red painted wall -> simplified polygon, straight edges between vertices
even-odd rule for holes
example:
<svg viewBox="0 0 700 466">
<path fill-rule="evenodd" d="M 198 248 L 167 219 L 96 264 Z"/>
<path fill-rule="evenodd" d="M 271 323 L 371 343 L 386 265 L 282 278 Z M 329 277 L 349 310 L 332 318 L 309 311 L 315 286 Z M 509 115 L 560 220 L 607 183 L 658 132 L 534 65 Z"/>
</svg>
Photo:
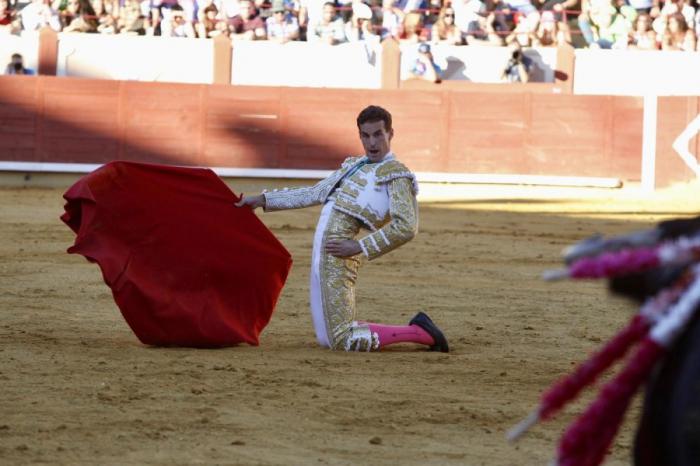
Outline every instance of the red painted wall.
<svg viewBox="0 0 700 466">
<path fill-rule="evenodd" d="M 396 134 L 393 147 L 401 159 L 416 171 L 619 177 L 628 181 L 640 179 L 642 131 L 642 98 L 627 97 L 561 95 L 523 91 L 518 93 L 472 92 L 453 89 L 432 90 L 340 90 L 148 83 L 49 77 L 0 77 L 0 160 L 97 163 L 120 159 L 225 167 L 294 168 L 323 169 L 335 168 L 344 157 L 361 152 L 354 121 L 359 110 L 370 103 L 386 106 L 393 114 Z M 691 174 L 670 151 L 670 141 L 698 111 L 698 98 L 662 98 L 659 103 L 659 170 L 661 183 L 689 179 Z"/>
</svg>

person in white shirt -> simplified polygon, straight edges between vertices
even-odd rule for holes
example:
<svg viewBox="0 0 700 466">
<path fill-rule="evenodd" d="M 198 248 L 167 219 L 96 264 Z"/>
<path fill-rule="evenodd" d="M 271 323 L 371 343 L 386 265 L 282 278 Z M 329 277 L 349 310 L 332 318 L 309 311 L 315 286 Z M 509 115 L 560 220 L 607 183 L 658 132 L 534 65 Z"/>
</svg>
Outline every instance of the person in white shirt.
<svg viewBox="0 0 700 466">
<path fill-rule="evenodd" d="M 23 30 L 30 31 L 35 31 L 47 26 L 58 32 L 61 30 L 61 24 L 58 12 L 52 9 L 50 0 L 33 0 L 30 4 L 23 8 L 20 12 L 21 21 Z"/>
</svg>

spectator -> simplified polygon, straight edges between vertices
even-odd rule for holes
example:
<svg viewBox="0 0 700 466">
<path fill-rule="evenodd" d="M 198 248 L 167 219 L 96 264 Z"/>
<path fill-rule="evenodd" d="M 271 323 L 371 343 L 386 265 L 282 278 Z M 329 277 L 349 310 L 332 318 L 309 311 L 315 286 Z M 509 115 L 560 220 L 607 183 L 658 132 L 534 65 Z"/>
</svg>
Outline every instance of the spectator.
<svg viewBox="0 0 700 466">
<path fill-rule="evenodd" d="M 519 25 L 523 20 L 525 24 L 522 27 L 523 30 L 527 30 L 527 33 L 532 33 L 536 30 L 539 19 L 539 13 L 530 0 L 503 0 L 509 9 L 515 12 L 517 16 L 516 20 Z"/>
<path fill-rule="evenodd" d="M 427 0 L 428 4 L 428 11 L 425 12 L 425 20 L 426 24 L 433 25 L 437 22 L 439 15 L 440 11 L 445 7 L 450 6 L 452 0 L 445 0 L 445 2 L 442 0 Z"/>
<path fill-rule="evenodd" d="M 97 32 L 97 27 L 98 23 L 95 12 L 88 0 L 67 0 L 66 8 L 61 17 L 63 27 L 62 32 L 75 32 L 82 33 Z"/>
<path fill-rule="evenodd" d="M 579 2 L 579 0 L 540 0 L 540 11 L 544 12 L 549 11 L 554 12 L 556 22 L 565 22 L 565 12 L 576 9 Z M 650 1 L 654 1 L 652 0 L 636 0 L 641 2 Z"/>
<path fill-rule="evenodd" d="M 530 79 L 530 75 L 532 70 L 532 60 L 523 54 L 521 44 L 517 41 L 513 41 L 509 46 L 510 54 L 508 62 L 502 73 L 502 81 L 513 83 L 528 83 Z"/>
<path fill-rule="evenodd" d="M 652 21 L 650 15 L 647 13 L 639 13 L 633 24 L 633 28 L 629 36 L 628 48 L 642 50 L 654 50 L 658 49 L 657 42 L 656 33 L 652 28 Z"/>
<path fill-rule="evenodd" d="M 488 18 L 489 14 L 493 13 L 493 20 L 489 21 L 489 23 L 498 34 L 503 37 L 509 34 L 514 29 L 516 20 L 516 16 L 511 10 L 509 6 L 502 0 L 485 0 L 486 11 L 478 15 L 481 28 L 485 30 L 484 23 L 484 18 Z"/>
<path fill-rule="evenodd" d="M 425 27 L 423 15 L 417 12 L 412 12 L 405 15 L 403 22 L 402 31 L 399 38 L 402 43 L 411 43 L 415 44 L 426 41 L 428 37 L 428 29 Z"/>
<path fill-rule="evenodd" d="M 668 16 L 667 28 L 664 34 L 662 45 L 662 50 L 695 51 L 696 45 L 696 38 L 694 32 L 689 28 L 684 16 L 680 13 L 676 13 Z"/>
<path fill-rule="evenodd" d="M 380 43 L 380 37 L 373 32 L 371 23 L 372 17 L 372 11 L 368 5 L 360 2 L 354 2 L 352 8 L 353 14 L 350 21 L 346 25 L 346 37 L 349 42 L 355 42 L 364 41 L 370 43 Z"/>
<path fill-rule="evenodd" d="M 503 45 L 503 41 L 496 28 L 503 31 L 503 17 L 499 22 L 499 13 L 495 11 L 491 11 L 486 17 L 479 17 L 479 30 L 471 33 L 465 36 L 466 38 L 467 45 L 485 45 L 493 47 L 500 47 Z"/>
<path fill-rule="evenodd" d="M 687 25 L 693 24 L 695 13 L 695 8 L 691 5 L 689 0 L 669 0 L 664 3 L 659 15 L 669 17 L 676 13 L 682 14 L 685 20 Z"/>
<path fill-rule="evenodd" d="M 514 29 L 504 40 L 507 45 L 517 41 L 522 47 L 531 47 L 536 39 L 536 35 L 527 17 L 521 16 Z"/>
<path fill-rule="evenodd" d="M 456 26 L 460 31 L 461 35 L 465 36 L 477 34 L 483 30 L 480 24 L 480 20 L 486 12 L 486 5 L 479 0 L 457 0 L 450 5 L 455 15 L 454 22 Z"/>
<path fill-rule="evenodd" d="M 400 9 L 407 14 L 413 12 L 420 12 L 421 14 L 428 8 L 428 4 L 427 0 L 397 0 L 396 7 Z"/>
<path fill-rule="evenodd" d="M 194 30 L 194 24 L 197 22 L 199 5 L 197 0 L 178 0 L 177 3 L 181 8 L 183 12 L 183 16 L 188 23 L 192 25 Z"/>
<path fill-rule="evenodd" d="M 337 16 L 335 7 L 332 3 L 328 2 L 323 5 L 323 14 L 319 23 L 315 24 L 310 24 L 307 33 L 307 40 L 310 42 L 319 42 L 333 45 L 341 43 L 346 41 L 344 29 L 344 24 L 341 18 Z"/>
<path fill-rule="evenodd" d="M 301 29 L 306 30 L 310 27 L 317 25 L 322 21 L 325 5 L 329 0 L 300 0 L 298 18 L 299 24 Z"/>
<path fill-rule="evenodd" d="M 658 6 L 659 0 L 627 0 L 629 5 L 634 8 L 637 13 L 640 14 L 644 13 L 649 14 L 656 3 Z"/>
<path fill-rule="evenodd" d="M 185 17 L 185 13 L 183 9 L 180 5 L 176 5 L 171 8 L 171 11 L 169 17 L 169 23 L 167 28 L 163 28 L 164 33 L 166 31 L 167 37 L 179 37 L 194 38 L 196 37 L 193 24 Z"/>
<path fill-rule="evenodd" d="M 398 38 L 401 34 L 404 15 L 402 10 L 395 6 L 396 0 L 382 0 L 382 14 L 381 33 L 382 39 L 389 37 Z"/>
<path fill-rule="evenodd" d="M 284 43 L 299 39 L 299 26 L 297 18 L 293 16 L 290 12 L 286 10 L 283 0 L 274 0 L 272 6 L 272 16 L 266 20 L 267 33 L 268 39 L 280 43 Z"/>
<path fill-rule="evenodd" d="M 533 46 L 544 47 L 552 46 L 555 47 L 562 45 L 571 43 L 571 38 L 570 31 L 567 24 L 562 21 L 558 21 L 555 14 L 550 11 L 546 11 L 542 13 L 539 26 L 534 36 L 533 41 Z"/>
<path fill-rule="evenodd" d="M 449 45 L 461 45 L 464 43 L 461 32 L 455 23 L 455 10 L 450 6 L 441 8 L 437 20 L 431 29 L 431 40 L 436 43 L 441 43 Z"/>
<path fill-rule="evenodd" d="M 23 8 L 20 12 L 21 22 L 23 30 L 32 31 L 38 30 L 45 26 L 49 26 L 56 31 L 61 31 L 61 22 L 57 11 L 52 8 L 50 4 L 50 0 L 32 0 L 32 2 Z"/>
<path fill-rule="evenodd" d="M 219 0 L 217 5 L 223 19 L 229 21 L 240 14 L 240 4 L 239 0 Z"/>
<path fill-rule="evenodd" d="M 170 37 L 171 35 L 171 28 L 173 24 L 171 20 L 171 15 L 174 7 L 179 7 L 178 0 L 150 0 L 152 22 L 154 27 L 153 34 L 156 35 Z"/>
<path fill-rule="evenodd" d="M 127 0 L 125 4 L 120 9 L 117 21 L 117 29 L 120 34 L 135 35 L 140 35 L 153 34 L 153 29 L 149 20 L 144 14 L 138 1 L 136 0 Z"/>
<path fill-rule="evenodd" d="M 636 16 L 636 11 L 632 8 L 626 5 L 618 7 L 614 6 L 610 0 L 596 0 L 585 7 L 579 17 L 579 27 L 586 41 L 591 48 L 601 48 L 605 49 L 616 48 L 625 48 L 627 45 L 629 34 L 632 29 L 632 23 Z"/>
<path fill-rule="evenodd" d="M 5 73 L 7 75 L 34 75 L 33 71 L 24 67 L 23 61 L 23 57 L 18 53 L 12 54 L 10 63 L 6 66 Z"/>
<path fill-rule="evenodd" d="M 228 24 L 224 21 L 219 21 L 217 18 L 219 11 L 215 4 L 211 3 L 203 9 L 200 21 L 197 24 L 197 29 L 198 37 L 203 38 L 212 38 L 221 33 L 221 31 L 217 29 L 217 23 L 222 22 L 226 28 Z"/>
<path fill-rule="evenodd" d="M 92 0 L 92 6 L 96 16 L 97 16 L 97 32 L 104 34 L 115 34 L 117 31 L 117 21 L 114 15 L 114 3 L 110 0 L 105 1 L 103 0 Z"/>
<path fill-rule="evenodd" d="M 233 40 L 262 40 L 266 39 L 266 34 L 265 25 L 262 19 L 259 15 L 252 1 L 248 0 L 241 0 L 239 6 L 240 13 L 229 21 Z"/>
<path fill-rule="evenodd" d="M 431 52 L 431 46 L 427 43 L 424 42 L 419 44 L 417 51 L 418 53 L 416 58 L 409 69 L 409 74 L 411 78 L 420 79 L 435 83 L 440 83 L 442 71 L 435 62 Z"/>
<path fill-rule="evenodd" d="M 335 0 L 334 3 L 337 9 L 337 12 L 343 21 L 345 25 L 351 20 L 353 12 L 351 7 L 357 2 L 362 3 L 363 0 Z"/>
<path fill-rule="evenodd" d="M 665 34 L 670 16 L 677 13 L 681 13 L 684 17 L 685 21 L 687 25 L 692 25 L 694 21 L 695 9 L 683 0 L 668 0 L 663 5 L 654 21 L 653 21 L 652 26 L 657 35 L 657 40 L 659 43 L 663 43 L 664 34 Z"/>
<path fill-rule="evenodd" d="M 14 8 L 10 5 L 9 0 L 0 0 L 0 33 L 4 32 L 12 34 L 13 33 L 19 32 L 20 26 L 16 16 Z"/>
</svg>

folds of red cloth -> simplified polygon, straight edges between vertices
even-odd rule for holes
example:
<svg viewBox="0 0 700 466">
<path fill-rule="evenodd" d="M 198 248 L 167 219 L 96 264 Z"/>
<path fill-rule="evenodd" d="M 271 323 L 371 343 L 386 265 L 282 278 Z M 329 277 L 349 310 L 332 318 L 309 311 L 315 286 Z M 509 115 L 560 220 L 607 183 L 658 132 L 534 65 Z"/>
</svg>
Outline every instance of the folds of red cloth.
<svg viewBox="0 0 700 466">
<path fill-rule="evenodd" d="M 64 195 L 67 202 L 62 219 L 76 234 L 75 243 L 67 251 L 82 255 L 100 266 L 105 283 L 111 288 L 115 301 L 128 324 L 143 344 L 164 346 L 219 347 L 246 343 L 257 346 L 260 333 L 269 322 L 292 263 L 290 254 L 249 208 L 238 208 L 233 205 L 238 199 L 212 170 L 123 162 L 112 162 L 79 179 Z"/>
</svg>

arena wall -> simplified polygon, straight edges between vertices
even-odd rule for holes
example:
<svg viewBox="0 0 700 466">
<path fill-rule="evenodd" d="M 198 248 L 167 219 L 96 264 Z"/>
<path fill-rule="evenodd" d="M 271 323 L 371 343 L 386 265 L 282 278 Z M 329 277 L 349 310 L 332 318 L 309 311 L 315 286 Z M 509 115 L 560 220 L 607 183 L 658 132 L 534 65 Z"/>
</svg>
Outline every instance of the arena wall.
<svg viewBox="0 0 700 466">
<path fill-rule="evenodd" d="M 151 36 L 110 35 L 90 34 L 60 33 L 58 36 L 57 75 L 98 79 L 132 80 L 154 82 L 213 83 L 213 70 L 214 50 L 210 40 L 187 39 L 180 40 Z"/>
<path fill-rule="evenodd" d="M 0 40 L 0 59 L 5 58 L 8 63 L 10 53 L 19 52 L 25 56 L 27 67 L 34 70 L 43 69 L 42 74 L 99 79 L 105 79 L 212 84 L 229 83 L 239 85 L 375 89 L 386 88 L 384 77 L 387 73 L 396 75 L 396 80 L 408 78 L 406 71 L 415 55 L 415 46 L 397 46 L 388 41 L 381 43 L 347 43 L 333 46 L 303 42 L 276 43 L 264 41 L 238 42 L 234 44 L 223 36 L 213 39 L 199 39 L 64 33 L 56 33 L 48 27 L 40 32 L 23 32 L 22 36 L 10 36 L 8 41 Z M 433 48 L 435 59 L 444 71 L 444 80 L 462 83 L 498 83 L 501 79 L 501 72 L 509 58 L 507 49 L 495 47 L 465 47 L 441 45 Z M 534 62 L 532 82 L 554 82 L 558 56 L 557 48 L 531 48 L 525 52 Z M 385 56 L 387 48 L 394 59 Z M 222 67 L 227 68 L 224 73 L 216 73 Z"/>
<path fill-rule="evenodd" d="M 0 140 L 0 161 L 21 162 L 99 164 L 118 159 L 217 167 L 322 170 L 334 168 L 345 157 L 360 150 L 353 124 L 358 109 L 372 102 L 390 108 L 395 117 L 396 136 L 394 149 L 411 168 L 417 172 L 588 177 L 614 177 L 630 181 L 639 180 L 641 167 L 643 98 L 629 97 L 559 95 L 524 91 L 520 93 L 466 92 L 455 90 L 351 90 L 175 84 L 104 80 L 0 76 L 0 119 L 3 136 Z M 671 148 L 680 133 L 698 113 L 698 98 L 659 98 L 657 159 L 657 182 L 661 184 L 692 179 L 696 175 Z M 688 143 L 690 152 L 697 155 L 697 137 Z"/>
<path fill-rule="evenodd" d="M 416 46 L 396 44 L 391 40 L 378 44 L 349 43 L 336 46 L 298 42 L 283 44 L 268 42 L 239 42 L 234 45 L 223 36 L 213 39 L 197 39 L 57 33 L 46 27 L 41 33 L 25 32 L 20 36 L 4 35 L 0 43 L 0 62 L 6 65 L 11 54 L 17 52 L 24 55 L 26 66 L 43 74 L 86 78 L 210 84 L 220 84 L 377 89 L 411 86 L 407 71 Z M 700 80 L 695 79 L 700 72 L 700 52 L 573 49 L 567 46 L 557 48 L 530 48 L 524 52 L 535 62 L 531 82 L 560 84 L 550 91 L 586 95 L 640 95 L 700 96 Z M 460 88 L 470 92 L 476 84 L 499 83 L 502 70 L 509 57 L 507 47 L 472 47 L 439 45 L 432 48 L 435 59 L 444 71 L 444 81 L 439 87 Z M 504 93 L 513 85 L 502 85 Z M 663 70 L 652 73 L 648 70 Z"/>
<path fill-rule="evenodd" d="M 574 93 L 584 95 L 629 95 L 638 96 L 651 95 L 674 96 L 700 96 L 700 52 L 672 51 L 654 52 L 639 50 L 607 50 L 577 49 L 575 53 L 575 68 Z"/>
</svg>

